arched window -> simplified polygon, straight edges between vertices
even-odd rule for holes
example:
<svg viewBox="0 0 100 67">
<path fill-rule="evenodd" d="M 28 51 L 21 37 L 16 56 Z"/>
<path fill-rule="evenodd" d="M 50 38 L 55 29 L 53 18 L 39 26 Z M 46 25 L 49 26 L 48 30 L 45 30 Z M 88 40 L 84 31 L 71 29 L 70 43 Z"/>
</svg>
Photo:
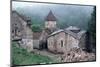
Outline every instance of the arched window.
<svg viewBox="0 0 100 67">
<path fill-rule="evenodd" d="M 18 33 L 20 33 L 20 30 L 18 30 Z"/>
<path fill-rule="evenodd" d="M 63 40 L 61 40 L 61 47 L 63 47 Z"/>
<path fill-rule="evenodd" d="M 12 33 L 14 33 L 14 30 L 12 30 Z"/>
</svg>

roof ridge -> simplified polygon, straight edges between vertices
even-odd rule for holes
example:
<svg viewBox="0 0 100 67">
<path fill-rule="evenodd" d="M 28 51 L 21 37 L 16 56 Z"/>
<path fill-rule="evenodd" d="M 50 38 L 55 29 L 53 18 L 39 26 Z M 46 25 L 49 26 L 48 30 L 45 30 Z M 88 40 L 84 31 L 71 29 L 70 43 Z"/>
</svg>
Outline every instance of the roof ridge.
<svg viewBox="0 0 100 67">
<path fill-rule="evenodd" d="M 19 13 L 15 10 L 13 10 L 12 13 L 15 13 L 25 21 L 28 21 L 29 20 L 29 17 L 25 15 Z M 27 17 L 28 19 L 26 19 Z"/>
</svg>

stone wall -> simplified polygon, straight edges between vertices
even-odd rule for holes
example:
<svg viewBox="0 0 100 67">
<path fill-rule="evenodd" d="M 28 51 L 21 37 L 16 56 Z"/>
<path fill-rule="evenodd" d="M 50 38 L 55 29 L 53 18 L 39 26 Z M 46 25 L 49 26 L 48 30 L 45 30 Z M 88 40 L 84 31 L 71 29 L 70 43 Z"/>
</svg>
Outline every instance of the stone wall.
<svg viewBox="0 0 100 67">
<path fill-rule="evenodd" d="M 73 36 L 69 35 L 67 35 L 66 40 L 66 48 L 68 52 L 71 48 L 75 47 L 79 48 L 78 43 L 79 45 L 79 40 L 75 39 Z"/>
<path fill-rule="evenodd" d="M 85 49 L 86 49 L 86 34 L 84 34 L 80 39 L 79 46 L 80 48 Z"/>
<path fill-rule="evenodd" d="M 33 50 L 33 40 L 31 39 L 22 39 L 20 43 L 20 46 L 25 49 L 27 49 L 28 53 L 29 52 Z"/>
<path fill-rule="evenodd" d="M 15 13 L 12 14 L 11 25 L 11 34 L 12 40 L 14 40 L 21 37 L 22 35 L 22 23 L 20 22 L 21 20 L 19 16 Z"/>
<path fill-rule="evenodd" d="M 17 38 L 17 40 L 22 48 L 22 47 L 28 50 L 28 51 L 32 51 L 33 50 L 33 33 L 31 27 L 27 24 L 27 20 L 24 20 L 22 19 L 23 18 L 18 15 L 18 13 L 15 12 L 15 13 L 12 13 L 12 21 L 11 21 L 11 25 L 12 25 L 12 32 L 11 35 L 12 35 L 13 40 L 15 40 L 14 38 Z M 16 32 L 13 31 L 16 30 Z M 15 34 L 17 34 L 16 36 Z M 18 38 L 18 37 L 20 37 Z M 16 26 L 16 27 L 15 27 Z M 14 33 L 13 32 L 14 32 Z M 19 36 L 20 35 L 20 36 Z M 19 38 L 20 38 L 20 39 Z M 18 40 L 19 39 L 19 40 Z"/>
<path fill-rule="evenodd" d="M 66 51 L 66 47 L 65 38 L 66 34 L 63 32 L 60 33 L 56 35 L 55 34 L 56 43 L 57 49 L 56 47 L 57 51 L 58 52 L 65 52 Z"/>
<path fill-rule="evenodd" d="M 66 33 L 62 32 L 58 34 L 50 37 L 48 39 L 48 49 L 53 52 L 61 53 L 65 51 L 66 51 L 66 49 L 65 44 L 66 46 L 65 41 L 65 34 Z M 62 43 L 61 44 L 61 42 L 62 42 Z"/>
<path fill-rule="evenodd" d="M 52 28 L 56 28 L 56 21 L 46 21 L 45 24 L 45 28 L 50 28 L 48 29 Z"/>
<path fill-rule="evenodd" d="M 53 51 L 51 52 L 55 51 L 54 45 L 57 45 L 55 44 L 54 43 L 55 40 L 53 36 L 52 36 L 50 37 L 49 37 L 47 41 L 48 45 L 48 50 Z"/>
<path fill-rule="evenodd" d="M 73 48 L 75 48 L 73 47 L 79 48 L 78 43 L 79 45 L 79 40 L 70 35 L 65 33 L 66 32 L 61 32 L 59 33 L 49 37 L 48 40 L 48 49 L 53 52 L 62 53 L 66 53 L 66 51 L 68 51 Z"/>
<path fill-rule="evenodd" d="M 40 48 L 39 45 L 39 40 L 37 39 L 36 41 L 34 38 L 33 43 L 34 45 L 33 46 L 34 50 L 35 48 L 39 49 Z"/>
<path fill-rule="evenodd" d="M 33 49 L 33 34 L 32 29 L 28 26 L 26 21 L 22 20 L 21 19 L 22 25 L 22 29 L 23 27 L 22 34 L 22 45 L 24 45 L 24 49 L 25 47 L 28 51 L 32 51 Z"/>
</svg>

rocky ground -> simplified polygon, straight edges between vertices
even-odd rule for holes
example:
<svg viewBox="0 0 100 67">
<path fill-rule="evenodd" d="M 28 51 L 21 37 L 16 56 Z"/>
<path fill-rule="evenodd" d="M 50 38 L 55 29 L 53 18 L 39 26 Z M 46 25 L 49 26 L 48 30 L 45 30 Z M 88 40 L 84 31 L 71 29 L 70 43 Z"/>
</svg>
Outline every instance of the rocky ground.
<svg viewBox="0 0 100 67">
<path fill-rule="evenodd" d="M 63 54 L 54 54 L 48 51 L 44 50 L 34 50 L 35 53 L 42 55 L 47 56 L 54 60 L 54 63 L 65 62 L 74 62 L 87 61 L 95 61 L 96 59 L 96 57 L 94 53 L 90 53 L 82 50 L 83 49 L 78 48 L 74 48 L 69 51 Z"/>
<path fill-rule="evenodd" d="M 51 63 L 58 63 L 62 61 L 60 60 L 62 55 L 63 54 L 55 54 L 50 52 L 46 50 L 42 50 L 34 49 L 33 53 L 35 53 L 41 55 L 46 56 L 52 59 L 54 61 Z"/>
<path fill-rule="evenodd" d="M 63 55 L 62 56 L 62 62 L 74 62 L 87 61 L 95 61 L 96 59 L 95 53 L 91 53 L 81 50 L 83 49 L 78 48 L 74 48 L 72 49 Z"/>
</svg>

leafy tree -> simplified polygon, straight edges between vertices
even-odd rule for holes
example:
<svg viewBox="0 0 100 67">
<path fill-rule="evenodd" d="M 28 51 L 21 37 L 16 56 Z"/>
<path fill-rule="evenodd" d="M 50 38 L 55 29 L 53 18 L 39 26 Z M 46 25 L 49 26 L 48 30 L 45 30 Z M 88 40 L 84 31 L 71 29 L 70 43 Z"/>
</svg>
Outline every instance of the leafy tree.
<svg viewBox="0 0 100 67">
<path fill-rule="evenodd" d="M 33 24 L 32 27 L 32 31 L 34 32 L 38 32 L 42 31 L 42 30 L 41 26 L 37 24 Z"/>
</svg>

